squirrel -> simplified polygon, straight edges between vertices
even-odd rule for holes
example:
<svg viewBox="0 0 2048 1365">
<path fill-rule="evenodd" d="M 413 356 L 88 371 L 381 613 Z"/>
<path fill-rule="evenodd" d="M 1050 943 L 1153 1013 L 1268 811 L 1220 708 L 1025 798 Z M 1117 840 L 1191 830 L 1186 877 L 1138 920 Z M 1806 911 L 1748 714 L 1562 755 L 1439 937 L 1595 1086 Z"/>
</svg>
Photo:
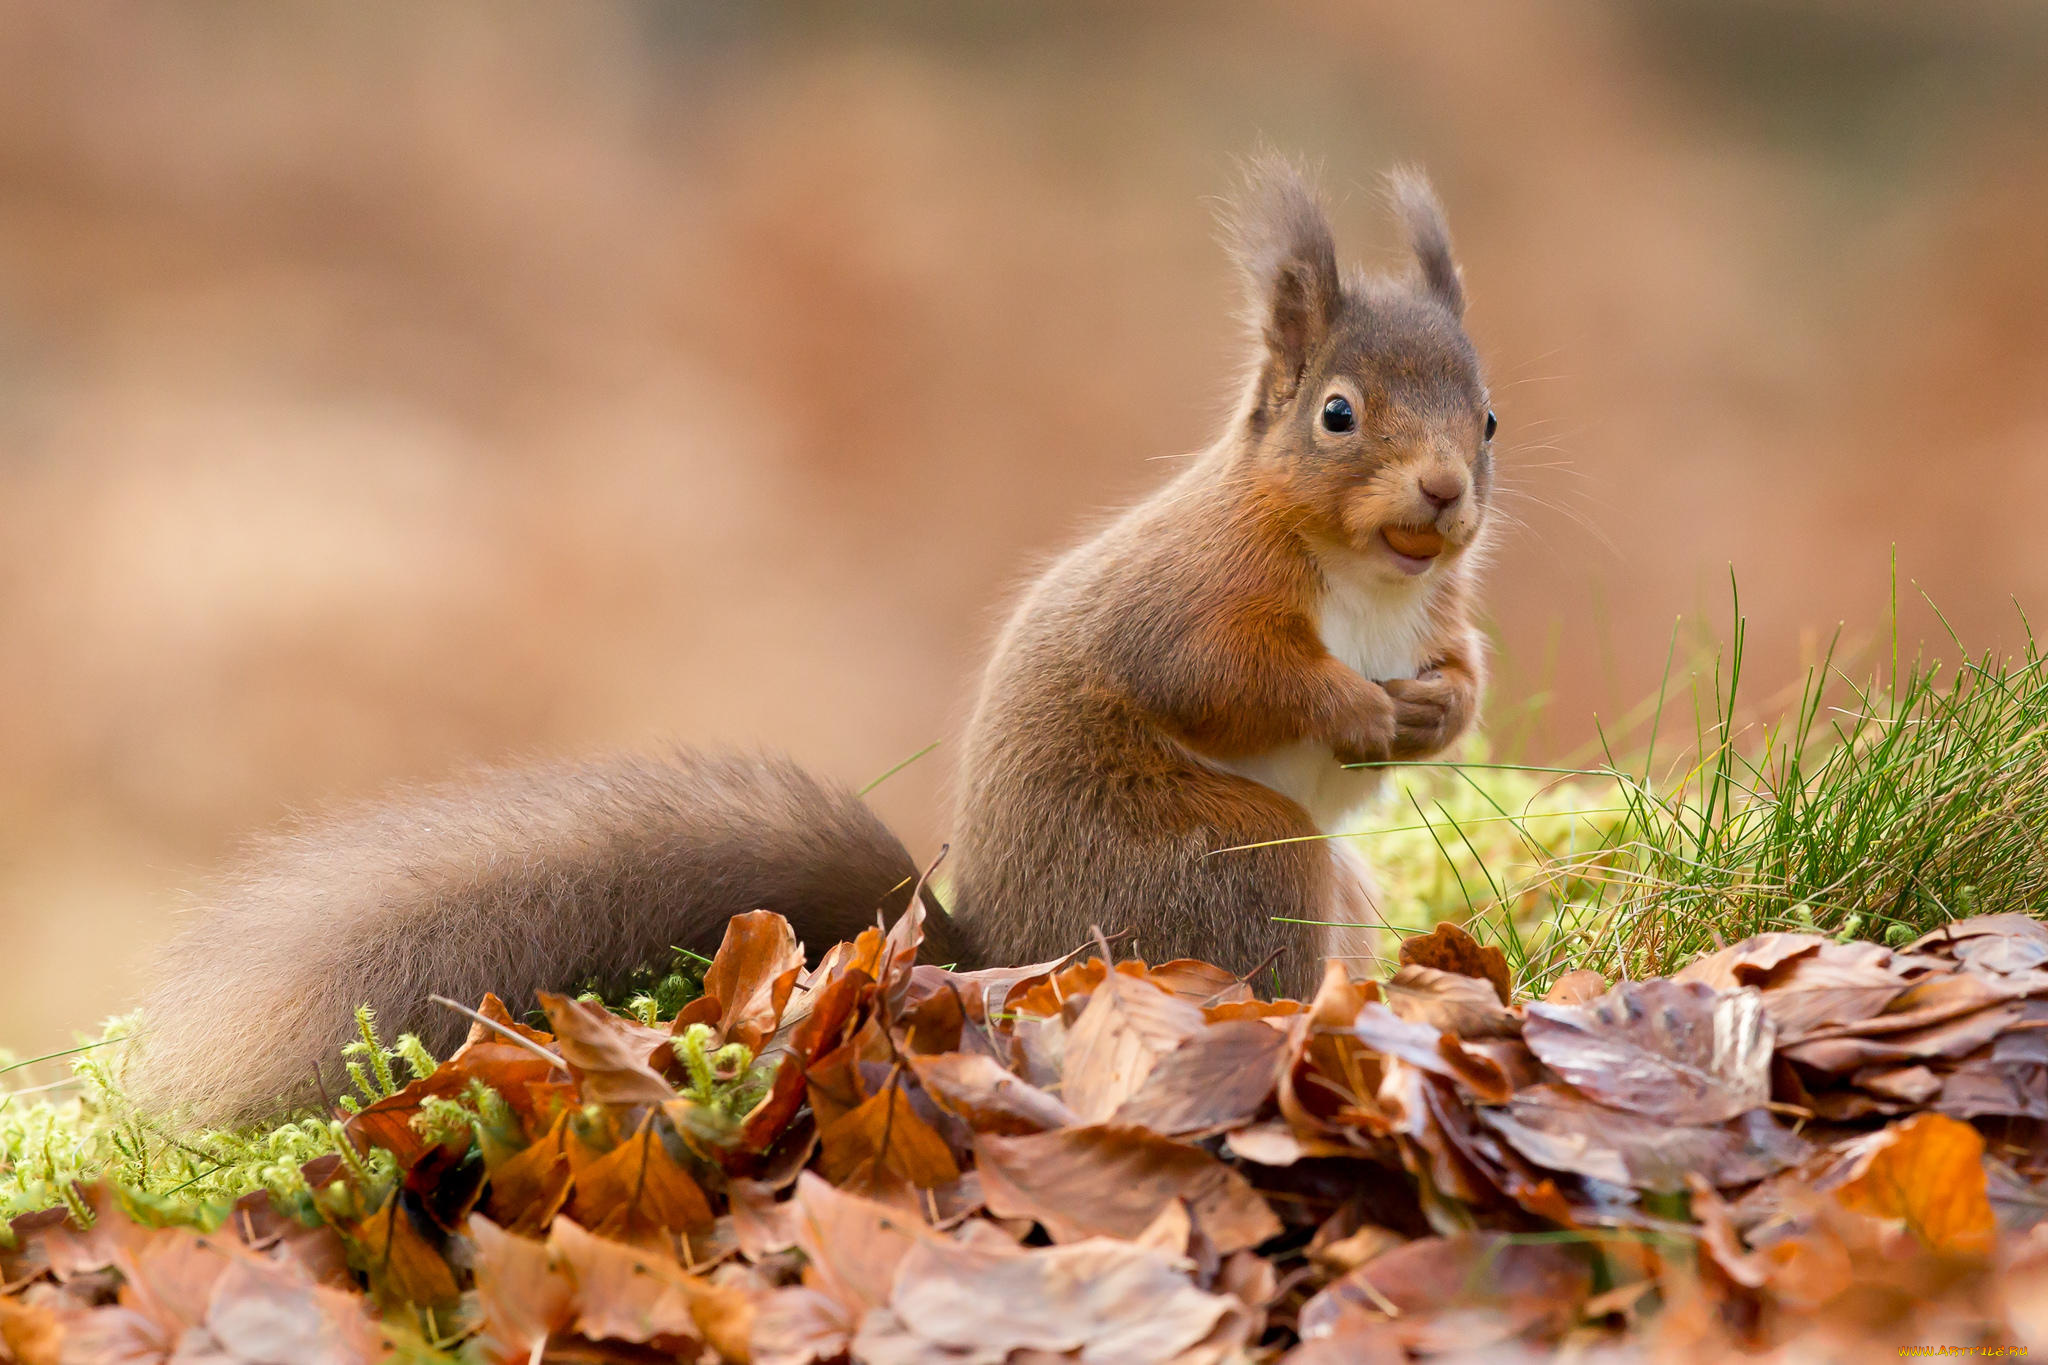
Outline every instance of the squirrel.
<svg viewBox="0 0 2048 1365">
<path fill-rule="evenodd" d="M 1399 276 L 1340 271 L 1323 201 L 1290 162 L 1255 160 L 1224 223 L 1256 339 L 1241 398 L 1219 436 L 1172 480 L 1047 567 L 1016 604 L 983 674 L 960 762 L 950 914 L 927 894 L 923 960 L 965 968 L 1059 957 L 1101 927 L 1155 958 L 1201 957 L 1287 995 L 1311 992 L 1326 958 L 1366 955 L 1375 891 L 1364 861 L 1338 835 L 1381 777 L 1377 765 L 1435 755 L 1475 723 L 1485 668 L 1474 597 L 1493 490 L 1494 414 L 1463 319 L 1464 291 L 1440 203 L 1421 174 L 1397 170 L 1387 182 L 1414 261 Z M 310 822 L 256 843 L 161 956 L 127 1079 L 144 1108 L 211 1125 L 265 1117 L 325 1092 L 360 1003 L 437 1050 L 458 1042 L 466 1021 L 427 1003 L 430 994 L 522 1002 L 534 993 L 666 960 L 670 946 L 712 952 L 730 915 L 761 907 L 781 912 L 814 953 L 906 908 L 920 880 L 907 849 L 858 798 L 779 758 L 678 750 L 668 755 L 500 770 Z"/>
</svg>

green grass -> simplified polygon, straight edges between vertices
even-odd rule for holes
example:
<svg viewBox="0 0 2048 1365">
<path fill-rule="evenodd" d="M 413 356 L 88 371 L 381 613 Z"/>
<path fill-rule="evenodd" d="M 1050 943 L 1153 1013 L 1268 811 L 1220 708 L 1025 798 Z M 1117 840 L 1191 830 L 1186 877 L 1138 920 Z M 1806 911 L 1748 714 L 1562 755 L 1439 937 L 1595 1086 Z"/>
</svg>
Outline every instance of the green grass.
<svg viewBox="0 0 2048 1365">
<path fill-rule="evenodd" d="M 1999 911 L 2048 912 L 2048 672 L 2030 628 L 2018 656 L 1900 662 L 1898 654 L 1857 676 L 1829 650 L 1780 720 L 1742 725 L 1745 627 L 1739 614 L 1729 644 L 1692 691 L 1688 732 L 1673 743 L 1669 688 L 1646 709 L 1638 751 L 1625 755 L 1603 737 L 1598 763 L 1571 769 L 1464 762 L 1400 769 L 1390 799 L 1358 838 L 1389 890 L 1385 910 L 1390 933 L 1421 929 L 1449 916 L 1505 949 L 1524 988 L 1539 991 L 1564 971 L 1585 966 L 1612 977 L 1668 973 L 1700 953 L 1767 929 L 1806 929 L 1900 944 L 1949 919 Z"/>
</svg>

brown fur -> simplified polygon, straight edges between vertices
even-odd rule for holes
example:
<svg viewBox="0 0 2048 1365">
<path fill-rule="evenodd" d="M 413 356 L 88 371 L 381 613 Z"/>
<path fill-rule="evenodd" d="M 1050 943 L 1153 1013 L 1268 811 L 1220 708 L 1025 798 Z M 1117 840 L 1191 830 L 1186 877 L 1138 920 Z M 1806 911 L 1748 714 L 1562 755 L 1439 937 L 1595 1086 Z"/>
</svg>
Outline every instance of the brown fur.
<svg viewBox="0 0 2048 1365">
<path fill-rule="evenodd" d="M 1091 925 L 1132 932 L 1147 957 L 1197 956 L 1246 972 L 1278 950 L 1278 983 L 1294 994 L 1313 988 L 1321 955 L 1315 921 L 1331 901 L 1331 861 L 1318 841 L 1225 854 L 1216 851 L 1251 843 L 1311 839 L 1319 832 L 1300 805 L 1211 765 L 1303 739 L 1323 740 L 1350 762 L 1419 757 L 1440 750 L 1473 722 L 1481 681 L 1481 646 L 1471 622 L 1471 553 L 1492 492 L 1484 384 L 1459 320 L 1463 300 L 1440 211 L 1419 176 L 1398 176 L 1394 190 L 1422 270 L 1419 284 L 1338 277 L 1328 226 L 1310 191 L 1284 164 L 1257 166 L 1230 229 L 1263 350 L 1236 420 L 1180 477 L 1053 565 L 1028 592 L 994 650 L 970 730 L 959 813 L 958 917 L 967 933 L 1024 961 L 1083 941 Z M 1319 549 L 1371 550 L 1381 527 L 1433 525 L 1453 547 L 1428 584 L 1431 665 L 1420 679 L 1371 681 L 1331 657 L 1315 624 L 1324 581 Z M 1325 398 L 1340 386 L 1358 409 L 1358 431 L 1340 438 L 1315 427 Z M 1467 493 L 1439 515 L 1417 490 L 1421 478 L 1438 469 L 1457 476 Z"/>
<path fill-rule="evenodd" d="M 353 1037 L 353 1008 L 370 1003 L 387 1038 L 412 1030 L 441 1056 L 464 1036 L 468 1022 L 425 998 L 435 992 L 472 1004 L 490 990 L 523 1009 L 537 991 L 669 964 L 671 944 L 709 954 L 731 915 L 762 906 L 784 913 L 819 951 L 904 908 L 917 871 L 904 847 L 854 795 L 829 787 L 785 760 L 687 752 L 495 771 L 303 824 L 255 844 L 167 952 L 144 1008 L 146 1034 L 128 1082 L 138 1102 L 210 1124 L 260 1116 L 282 1097 L 308 1099 L 340 1087 L 338 1049 Z"/>
<path fill-rule="evenodd" d="M 1471 623 L 1474 560 L 1492 490 L 1484 384 L 1460 322 L 1464 296 L 1439 208 L 1419 176 L 1396 177 L 1393 192 L 1419 267 L 1414 281 L 1341 276 L 1323 209 L 1292 169 L 1271 160 L 1254 166 L 1230 229 L 1259 345 L 1243 400 L 1223 435 L 1176 479 L 1050 567 L 1024 596 L 994 649 L 970 726 L 961 773 L 954 922 L 935 915 L 927 957 L 971 964 L 1052 957 L 1084 942 L 1092 926 L 1131 932 L 1148 957 L 1197 956 L 1246 972 L 1277 952 L 1277 982 L 1291 992 L 1312 987 L 1324 940 L 1302 923 L 1329 912 L 1338 875 L 1304 805 L 1227 767 L 1303 740 L 1328 745 L 1331 764 L 1419 757 L 1440 750 L 1473 722 L 1482 679 L 1481 645 Z M 206 1121 L 255 1116 L 308 1085 L 347 1037 L 351 1008 L 369 1001 L 387 1023 L 446 1046 L 462 1025 L 422 1003 L 430 990 L 468 1000 L 492 989 L 508 998 L 661 959 L 670 943 L 708 951 L 729 914 L 763 905 L 788 915 L 814 949 L 849 936 L 907 900 L 910 857 L 855 797 L 824 787 L 784 761 L 683 755 L 498 773 L 310 825 L 261 845 L 166 957 L 133 1082 L 144 1102 Z M 1415 677 L 1368 679 L 1333 655 L 1320 633 L 1319 606 L 1341 590 L 1333 564 L 1386 572 L 1422 624 L 1423 661 Z M 1437 529 L 1447 549 L 1427 575 L 1402 585 L 1379 533 L 1387 526 Z M 1317 425 L 1327 396 L 1342 392 L 1356 408 L 1357 430 L 1340 436 Z"/>
</svg>

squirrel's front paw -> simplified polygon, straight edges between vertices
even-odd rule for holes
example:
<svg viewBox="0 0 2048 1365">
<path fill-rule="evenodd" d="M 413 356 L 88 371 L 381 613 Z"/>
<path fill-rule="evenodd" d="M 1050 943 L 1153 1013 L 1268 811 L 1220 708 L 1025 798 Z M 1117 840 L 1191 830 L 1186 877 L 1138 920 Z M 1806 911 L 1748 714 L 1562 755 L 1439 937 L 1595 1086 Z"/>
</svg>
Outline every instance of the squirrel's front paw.
<svg viewBox="0 0 2048 1365">
<path fill-rule="evenodd" d="M 1339 762 L 1347 764 L 1386 762 L 1395 756 L 1394 747 L 1398 732 L 1398 706 L 1380 684 L 1367 684 L 1365 703 L 1352 712 L 1344 732 L 1331 746 Z"/>
<path fill-rule="evenodd" d="M 1447 747 L 1468 725 L 1472 714 L 1472 693 L 1457 680 L 1442 673 L 1428 672 L 1415 679 L 1391 680 L 1382 685 L 1393 704 L 1395 730 L 1390 745 L 1392 757 L 1399 759 L 1416 759 L 1435 753 Z"/>
</svg>

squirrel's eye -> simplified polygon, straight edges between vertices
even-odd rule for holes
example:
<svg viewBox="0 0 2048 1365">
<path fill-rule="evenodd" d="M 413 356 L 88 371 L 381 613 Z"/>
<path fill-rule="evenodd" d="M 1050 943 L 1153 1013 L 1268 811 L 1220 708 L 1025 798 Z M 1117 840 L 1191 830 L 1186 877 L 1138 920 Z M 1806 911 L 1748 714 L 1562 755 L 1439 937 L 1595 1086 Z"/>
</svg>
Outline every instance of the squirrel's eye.
<svg viewBox="0 0 2048 1365">
<path fill-rule="evenodd" d="M 1322 425 L 1328 431 L 1335 433 L 1348 433 L 1356 428 L 1356 416 L 1350 400 L 1341 395 L 1332 395 L 1325 403 L 1322 410 Z"/>
<path fill-rule="evenodd" d="M 1484 433 L 1484 438 L 1490 442 L 1494 437 L 1497 429 L 1497 420 L 1493 411 L 1489 409 L 1486 414 Z"/>
</svg>

